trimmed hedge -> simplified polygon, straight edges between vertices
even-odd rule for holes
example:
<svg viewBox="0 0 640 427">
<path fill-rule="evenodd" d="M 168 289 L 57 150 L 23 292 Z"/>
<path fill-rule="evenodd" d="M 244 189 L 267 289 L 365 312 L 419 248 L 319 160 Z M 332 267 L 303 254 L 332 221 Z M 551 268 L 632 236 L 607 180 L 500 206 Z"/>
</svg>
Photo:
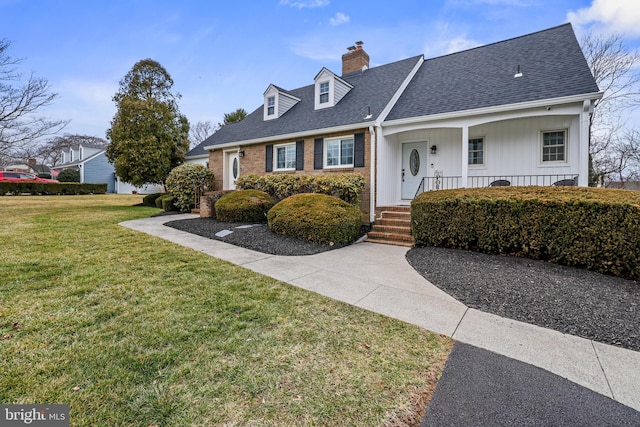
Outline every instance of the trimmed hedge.
<svg viewBox="0 0 640 427">
<path fill-rule="evenodd" d="M 357 174 L 332 174 L 310 175 L 288 174 L 265 175 L 261 176 L 250 174 L 239 177 L 235 186 L 240 189 L 254 189 L 266 192 L 278 200 L 282 200 L 295 194 L 308 193 L 318 193 L 337 197 L 356 206 L 360 200 L 360 196 L 366 182 L 364 176 Z"/>
<path fill-rule="evenodd" d="M 69 169 L 64 169 L 60 171 L 57 177 L 57 180 L 61 182 L 74 182 L 79 183 L 81 180 L 80 172 L 78 169 L 72 168 L 67 168 Z"/>
<path fill-rule="evenodd" d="M 143 205 L 153 207 L 157 207 L 156 204 L 156 200 L 164 194 L 162 193 L 153 193 L 147 195 L 143 197 L 143 202 L 142 200 Z"/>
<path fill-rule="evenodd" d="M 361 226 L 362 216 L 358 208 L 336 197 L 323 194 L 298 194 L 281 201 L 268 212 L 268 223 L 271 230 L 276 233 L 290 236 L 320 244 L 350 244 L 358 238 Z"/>
<path fill-rule="evenodd" d="M 164 193 L 155 199 L 155 206 L 156 208 L 165 209 L 166 212 L 165 206 L 166 207 L 172 206 L 173 202 L 174 199 L 172 195 L 167 193 Z M 165 200 L 170 200 L 170 201 L 169 205 L 165 205 Z M 172 210 L 174 209 L 170 209 L 168 210 Z"/>
<path fill-rule="evenodd" d="M 227 222 L 265 222 L 267 212 L 275 205 L 276 201 L 272 196 L 262 191 L 256 190 L 235 190 L 218 199 L 214 206 L 216 218 L 220 221 Z"/>
<path fill-rule="evenodd" d="M 177 210 L 177 209 L 175 205 L 175 197 L 171 195 L 168 195 L 168 197 L 159 198 L 160 201 L 161 199 L 161 203 L 163 211 L 167 212 Z"/>
<path fill-rule="evenodd" d="M 75 195 L 98 194 L 104 194 L 107 192 L 108 184 L 94 184 L 70 182 L 49 183 L 29 182 L 14 182 L 2 181 L 0 184 L 0 195 L 17 195 L 21 194 L 44 195 Z"/>
<path fill-rule="evenodd" d="M 413 234 L 417 245 L 439 246 L 474 250 L 486 253 L 515 255 L 542 260 L 632 279 L 640 278 L 640 194 L 631 191 L 572 187 L 501 187 L 495 188 L 449 190 L 422 193 L 412 201 L 411 213 Z"/>
</svg>

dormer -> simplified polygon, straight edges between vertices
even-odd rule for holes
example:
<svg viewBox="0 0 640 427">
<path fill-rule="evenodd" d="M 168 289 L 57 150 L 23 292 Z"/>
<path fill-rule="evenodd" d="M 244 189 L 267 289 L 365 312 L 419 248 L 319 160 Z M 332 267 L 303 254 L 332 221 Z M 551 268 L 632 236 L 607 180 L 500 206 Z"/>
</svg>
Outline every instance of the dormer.
<svg viewBox="0 0 640 427">
<path fill-rule="evenodd" d="M 282 116 L 284 114 L 296 104 L 300 99 L 294 96 L 277 86 L 270 84 L 266 91 L 264 93 L 264 101 L 263 118 L 265 121 L 275 119 Z"/>
<path fill-rule="evenodd" d="M 336 105 L 353 87 L 353 86 L 325 67 L 314 77 L 315 84 L 314 107 L 317 110 L 332 107 Z"/>
</svg>

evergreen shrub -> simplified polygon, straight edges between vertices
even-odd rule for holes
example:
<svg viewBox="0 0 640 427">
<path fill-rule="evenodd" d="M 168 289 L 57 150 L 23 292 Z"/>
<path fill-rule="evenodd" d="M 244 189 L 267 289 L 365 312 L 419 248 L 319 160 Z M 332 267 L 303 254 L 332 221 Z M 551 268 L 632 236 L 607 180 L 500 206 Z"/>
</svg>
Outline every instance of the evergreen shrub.
<svg viewBox="0 0 640 427">
<path fill-rule="evenodd" d="M 166 180 L 165 185 L 167 192 L 174 196 L 174 203 L 178 210 L 182 212 L 189 212 L 195 205 L 195 201 L 194 197 L 196 193 L 201 195 L 213 187 L 214 173 L 203 165 L 190 163 L 185 163 L 173 169 L 169 174 Z"/>
<path fill-rule="evenodd" d="M 239 177 L 235 186 L 240 189 L 254 189 L 266 192 L 278 200 L 282 200 L 295 194 L 308 193 L 319 193 L 334 196 L 354 205 L 358 204 L 366 182 L 365 178 L 360 174 L 331 174 L 311 175 L 289 174 L 274 174 L 261 176 L 250 174 Z"/>
<path fill-rule="evenodd" d="M 276 201 L 273 197 L 265 192 L 257 190 L 237 190 L 228 193 L 217 200 L 214 207 L 216 217 L 219 221 L 228 222 L 265 222 L 267 212 L 275 205 Z"/>
<path fill-rule="evenodd" d="M 493 188 L 449 190 L 422 193 L 413 200 L 411 208 L 411 223 L 416 245 L 467 249 L 488 253 L 528 257 L 632 279 L 640 279 L 640 194 L 632 191 L 575 187 L 497 187 Z"/>
<path fill-rule="evenodd" d="M 350 244 L 358 238 L 362 222 L 362 214 L 357 207 L 336 197 L 323 194 L 304 193 L 291 196 L 279 202 L 268 213 L 268 221 L 269 227 L 273 232 L 320 244 Z"/>
</svg>

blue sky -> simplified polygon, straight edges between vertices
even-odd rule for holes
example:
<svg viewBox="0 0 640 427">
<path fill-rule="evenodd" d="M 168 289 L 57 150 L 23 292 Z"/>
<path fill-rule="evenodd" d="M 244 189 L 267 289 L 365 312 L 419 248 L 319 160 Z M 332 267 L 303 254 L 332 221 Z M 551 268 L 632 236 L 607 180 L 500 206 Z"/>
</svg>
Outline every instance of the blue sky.
<svg viewBox="0 0 640 427">
<path fill-rule="evenodd" d="M 629 47 L 640 47 L 640 8 L 635 0 L 444 0 L 347 1 L 329 0 L 184 1 L 147 0 L 105 1 L 0 0 L 0 37 L 12 41 L 9 55 L 22 58 L 21 71 L 46 78 L 61 97 L 43 113 L 52 118 L 72 120 L 64 132 L 104 137 L 116 110 L 112 98 L 121 79 L 139 59 L 152 58 L 164 66 L 175 80 L 174 89 L 183 95 L 178 107 L 192 123 L 209 120 L 215 123 L 222 121 L 223 114 L 241 107 L 251 112 L 262 103 L 262 94 L 271 82 L 288 90 L 311 84 L 315 75 L 324 66 L 339 74 L 341 70 L 341 56 L 354 41 L 362 40 L 374 66 L 421 54 L 429 58 L 530 33 L 571 21 L 579 37 L 585 32 L 620 33 Z"/>
</svg>

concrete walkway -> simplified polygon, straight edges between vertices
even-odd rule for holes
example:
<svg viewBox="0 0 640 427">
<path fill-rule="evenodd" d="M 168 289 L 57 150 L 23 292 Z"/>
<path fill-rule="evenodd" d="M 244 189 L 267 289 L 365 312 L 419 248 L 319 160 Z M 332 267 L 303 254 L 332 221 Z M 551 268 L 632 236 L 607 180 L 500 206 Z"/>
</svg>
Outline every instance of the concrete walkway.
<svg viewBox="0 0 640 427">
<path fill-rule="evenodd" d="M 494 352 L 544 369 L 640 411 L 640 353 L 570 335 L 471 309 L 442 291 L 419 275 L 404 258 L 408 248 L 369 243 L 363 243 L 310 256 L 275 256 L 242 248 L 222 242 L 205 238 L 164 226 L 164 222 L 198 217 L 190 214 L 148 218 L 124 222 L 122 226 L 150 234 L 308 290 L 372 311 L 411 323 L 462 342 Z"/>
</svg>

